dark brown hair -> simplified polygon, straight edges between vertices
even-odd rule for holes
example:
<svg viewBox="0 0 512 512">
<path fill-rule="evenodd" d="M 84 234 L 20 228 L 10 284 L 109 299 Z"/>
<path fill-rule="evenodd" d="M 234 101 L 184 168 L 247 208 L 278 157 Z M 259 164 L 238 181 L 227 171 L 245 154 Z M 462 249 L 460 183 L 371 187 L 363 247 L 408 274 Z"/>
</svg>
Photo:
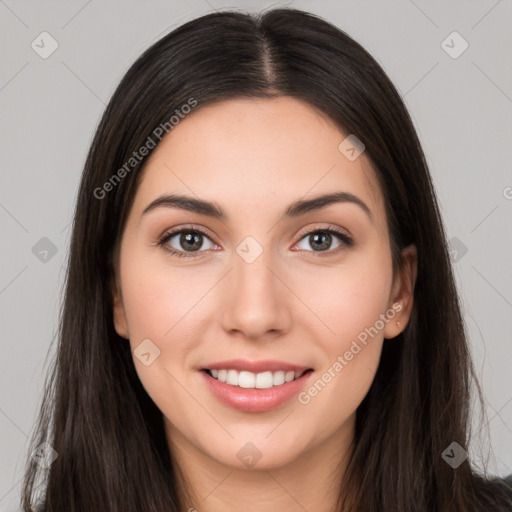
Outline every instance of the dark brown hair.
<svg viewBox="0 0 512 512">
<path fill-rule="evenodd" d="M 480 403 L 483 399 L 472 366 L 440 214 L 426 161 L 412 122 L 397 91 L 375 59 L 344 32 L 316 16 L 295 9 L 276 9 L 253 15 L 237 12 L 216 12 L 191 21 L 169 33 L 144 52 L 128 70 L 113 95 L 98 126 L 84 167 L 77 199 L 60 322 L 56 359 L 48 376 L 31 449 L 46 441 L 59 455 L 46 470 L 28 456 L 22 499 L 24 511 L 31 511 L 38 484 L 43 484 L 40 506 L 45 512 L 168 512 L 180 510 L 181 477 L 165 438 L 162 415 L 142 386 L 135 370 L 129 346 L 114 332 L 111 287 L 114 271 L 114 258 L 147 156 L 126 166 L 133 154 L 150 141 L 156 146 L 159 130 L 182 106 L 196 100 L 197 107 L 229 98 L 291 96 L 305 101 L 327 115 L 347 133 L 356 134 L 366 147 L 365 153 L 374 166 L 385 201 L 394 271 L 401 267 L 400 250 L 413 243 L 418 249 L 418 270 L 411 318 L 403 333 L 391 341 L 385 340 L 379 368 L 371 387 L 357 411 L 353 450 L 340 494 L 339 508 L 368 512 L 498 511 L 509 499 L 502 483 L 472 469 L 469 459 L 453 470 L 440 455 L 454 441 L 467 450 L 470 437 L 470 400 L 474 383 Z"/>
</svg>

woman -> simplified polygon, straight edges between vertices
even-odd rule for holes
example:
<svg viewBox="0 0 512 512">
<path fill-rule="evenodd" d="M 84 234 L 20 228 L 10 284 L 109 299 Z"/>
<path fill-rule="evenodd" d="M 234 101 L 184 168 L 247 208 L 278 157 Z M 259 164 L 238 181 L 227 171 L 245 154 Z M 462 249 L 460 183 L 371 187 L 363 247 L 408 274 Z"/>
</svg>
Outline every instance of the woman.
<svg viewBox="0 0 512 512">
<path fill-rule="evenodd" d="M 29 511 L 41 477 L 47 478 L 40 511 L 207 511 L 228 510 L 487 511 L 512 510 L 511 490 L 500 480 L 475 471 L 468 458 L 470 390 L 474 377 L 439 211 L 423 152 L 403 102 L 377 62 L 344 32 L 309 13 L 278 8 L 255 17 L 235 12 L 214 13 L 186 23 L 154 44 L 131 67 L 116 90 L 99 125 L 85 165 L 76 206 L 57 361 L 47 387 L 24 485 L 23 508 Z"/>
</svg>

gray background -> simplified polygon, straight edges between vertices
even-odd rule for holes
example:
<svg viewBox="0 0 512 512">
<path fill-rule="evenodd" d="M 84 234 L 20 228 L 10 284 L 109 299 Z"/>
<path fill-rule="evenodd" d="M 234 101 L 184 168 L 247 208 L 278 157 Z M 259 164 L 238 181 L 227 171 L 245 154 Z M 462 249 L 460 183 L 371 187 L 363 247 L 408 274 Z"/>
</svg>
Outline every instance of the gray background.
<svg viewBox="0 0 512 512">
<path fill-rule="evenodd" d="M 174 27 L 215 9 L 238 8 L 251 11 L 274 5 L 288 5 L 316 13 L 334 23 L 366 47 L 382 65 L 403 96 L 413 118 L 429 162 L 453 252 L 455 269 L 477 371 L 482 383 L 489 422 L 474 440 L 482 443 L 491 474 L 512 474 L 512 388 L 511 373 L 512 296 L 511 235 L 512 199 L 512 68 L 510 60 L 512 45 L 512 0 L 431 2 L 416 0 L 388 1 L 313 1 L 225 3 L 221 0 L 173 1 L 42 1 L 0 0 L 0 45 L 1 177 L 0 200 L 1 249 L 0 302 L 2 327 L 0 373 L 0 511 L 16 510 L 23 463 L 34 421 L 56 329 L 69 240 L 71 217 L 81 171 L 89 144 L 105 104 L 128 67 L 141 52 Z M 50 41 L 39 36 L 45 30 L 58 42 L 58 49 L 45 60 L 31 47 L 32 41 L 48 50 Z M 461 41 L 448 36 L 456 30 L 470 46 L 455 59 L 444 50 L 458 53 L 462 48 Z"/>
</svg>

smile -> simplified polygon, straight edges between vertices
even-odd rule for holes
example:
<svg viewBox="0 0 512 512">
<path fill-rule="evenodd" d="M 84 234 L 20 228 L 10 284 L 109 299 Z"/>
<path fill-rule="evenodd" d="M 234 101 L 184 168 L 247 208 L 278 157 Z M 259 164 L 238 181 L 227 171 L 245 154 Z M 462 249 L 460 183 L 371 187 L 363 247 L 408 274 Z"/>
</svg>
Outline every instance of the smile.
<svg viewBox="0 0 512 512">
<path fill-rule="evenodd" d="M 247 389 L 266 389 L 279 386 L 297 379 L 301 377 L 307 370 L 297 372 L 280 370 L 275 372 L 267 371 L 259 373 L 255 373 L 248 371 L 238 371 L 234 369 L 211 369 L 207 370 L 209 375 L 220 382 L 225 383 L 229 385 Z"/>
<path fill-rule="evenodd" d="M 313 369 L 296 368 L 295 370 L 270 370 L 255 372 L 222 367 L 214 369 L 203 368 L 199 373 L 209 393 L 225 406 L 242 412 L 261 413 L 273 410 L 290 403 L 308 384 L 314 373 Z"/>
</svg>

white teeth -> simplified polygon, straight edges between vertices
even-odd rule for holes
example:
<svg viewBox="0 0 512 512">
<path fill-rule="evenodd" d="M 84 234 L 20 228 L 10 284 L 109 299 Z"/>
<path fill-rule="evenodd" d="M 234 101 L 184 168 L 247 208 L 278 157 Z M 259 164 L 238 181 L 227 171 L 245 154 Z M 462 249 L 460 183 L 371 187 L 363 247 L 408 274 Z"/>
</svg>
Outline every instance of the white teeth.
<svg viewBox="0 0 512 512">
<path fill-rule="evenodd" d="M 272 387 L 274 385 L 272 372 L 268 371 L 269 372 L 258 373 L 256 376 L 255 383 L 255 387 L 259 389 L 266 389 Z"/>
<path fill-rule="evenodd" d="M 283 371 L 278 371 L 273 373 L 273 385 L 280 385 L 284 383 L 285 381 L 285 372 Z"/>
<path fill-rule="evenodd" d="M 226 383 L 234 386 L 238 386 L 239 384 L 239 376 L 237 371 L 231 369 L 227 371 L 227 374 Z"/>
<path fill-rule="evenodd" d="M 238 385 L 243 388 L 254 388 L 255 386 L 256 375 L 253 373 L 245 371 L 241 371 L 239 374 L 238 381 L 237 385 Z M 239 373 L 235 370 L 229 370 L 230 372 L 234 372 L 237 374 Z"/>
<path fill-rule="evenodd" d="M 304 371 L 297 372 L 291 371 L 278 371 L 274 372 L 268 371 L 256 374 L 252 372 L 244 371 L 239 372 L 233 369 L 223 369 L 217 370 L 213 369 L 209 371 L 212 377 L 222 382 L 235 386 L 248 389 L 266 389 L 287 383 L 302 376 Z"/>
</svg>

